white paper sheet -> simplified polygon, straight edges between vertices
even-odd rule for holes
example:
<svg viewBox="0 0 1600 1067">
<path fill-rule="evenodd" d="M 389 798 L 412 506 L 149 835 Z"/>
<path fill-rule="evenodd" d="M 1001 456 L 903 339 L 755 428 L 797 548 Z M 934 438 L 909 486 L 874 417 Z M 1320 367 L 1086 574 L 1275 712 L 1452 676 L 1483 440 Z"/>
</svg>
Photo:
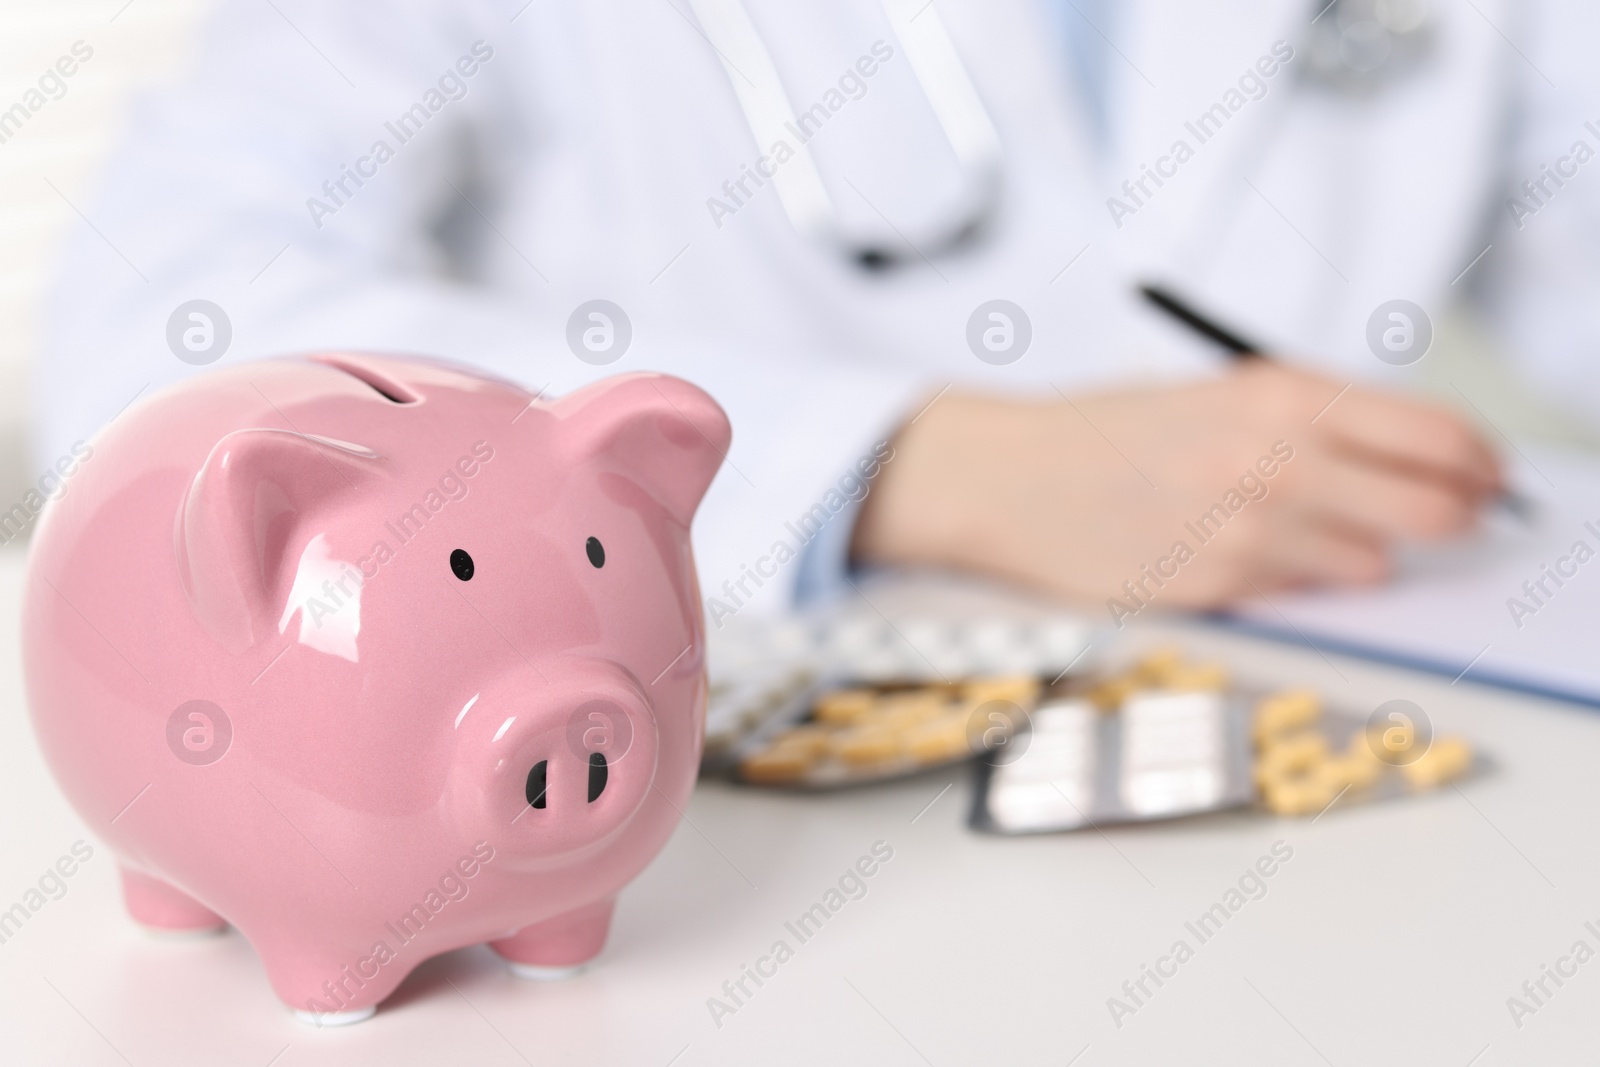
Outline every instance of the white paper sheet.
<svg viewBox="0 0 1600 1067">
<path fill-rule="evenodd" d="M 1509 456 L 1512 481 L 1535 506 L 1529 522 L 1497 510 L 1486 515 L 1483 529 L 1468 539 L 1445 546 L 1404 550 L 1395 582 L 1377 589 L 1273 594 L 1229 612 L 1227 621 L 1247 629 L 1312 645 L 1325 652 L 1348 652 L 1475 681 L 1600 705 L 1600 457 L 1525 448 Z"/>
</svg>

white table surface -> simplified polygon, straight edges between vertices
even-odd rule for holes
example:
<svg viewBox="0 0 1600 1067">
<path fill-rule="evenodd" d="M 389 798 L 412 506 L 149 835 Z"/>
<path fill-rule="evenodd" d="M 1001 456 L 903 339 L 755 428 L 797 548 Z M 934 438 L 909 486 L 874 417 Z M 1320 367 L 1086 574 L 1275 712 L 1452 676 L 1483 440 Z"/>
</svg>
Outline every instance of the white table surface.
<svg viewBox="0 0 1600 1067">
<path fill-rule="evenodd" d="M 596 1064 L 693 1067 L 711 1064 L 1069 1064 L 1478 1065 L 1590 1063 L 1600 1042 L 1600 959 L 1588 962 L 1517 1028 L 1506 1001 L 1581 938 L 1600 951 L 1584 921 L 1599 923 L 1600 716 L 1585 710 L 1170 623 L 1140 629 L 1138 640 L 1176 633 L 1194 652 L 1224 658 L 1244 678 L 1314 684 L 1332 699 L 1366 709 L 1398 696 L 1420 703 L 1439 729 L 1467 734 L 1499 763 L 1490 776 L 1419 799 L 1365 807 L 1337 805 L 1315 823 L 1242 814 L 1032 838 L 981 837 L 963 826 L 971 791 L 965 771 L 819 797 L 770 794 L 703 782 L 666 851 L 622 894 L 610 946 L 586 974 L 560 985 L 516 980 L 482 947 L 437 958 L 420 967 L 371 1021 L 343 1030 L 306 1029 L 275 1000 L 251 947 L 236 934 L 184 942 L 156 941 L 125 918 L 110 855 L 103 847 L 0 952 L 0 1063 L 77 1065 Z M 0 567 L 0 909 L 17 899 L 76 839 L 96 836 L 68 807 L 43 764 L 24 711 L 16 630 L 22 558 L 5 551 Z M 1280 838 L 1295 850 L 1258 899 L 1202 946 L 1184 929 Z M 800 945 L 782 925 L 800 914 L 880 839 L 895 857 L 809 941 Z M 1197 951 L 1136 1013 L 1115 1026 L 1106 1001 L 1181 936 Z M 796 951 L 736 1014 L 714 1025 L 706 1000 L 781 937 Z"/>
</svg>

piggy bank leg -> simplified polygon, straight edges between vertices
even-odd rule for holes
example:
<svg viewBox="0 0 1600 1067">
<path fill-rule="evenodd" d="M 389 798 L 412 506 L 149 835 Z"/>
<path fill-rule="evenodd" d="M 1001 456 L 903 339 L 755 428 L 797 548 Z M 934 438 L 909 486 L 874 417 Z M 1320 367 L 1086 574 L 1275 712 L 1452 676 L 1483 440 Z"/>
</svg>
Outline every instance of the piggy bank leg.
<svg viewBox="0 0 1600 1067">
<path fill-rule="evenodd" d="M 320 1012 L 303 1009 L 294 1009 L 294 1017 L 302 1024 L 316 1028 L 345 1026 L 364 1021 L 375 1015 L 376 1006 L 368 1006 L 363 1008 L 348 1011 Z"/>
<path fill-rule="evenodd" d="M 146 928 L 164 935 L 208 934 L 221 931 L 227 925 L 224 919 L 181 891 L 158 879 L 122 865 L 120 869 L 125 904 L 132 918 Z"/>
<path fill-rule="evenodd" d="M 489 947 L 509 962 L 512 972 L 520 977 L 542 980 L 556 980 L 570 977 L 580 972 L 585 964 L 600 953 L 608 934 L 614 903 L 612 899 L 606 899 L 520 929 L 509 937 L 491 942 Z"/>
<path fill-rule="evenodd" d="M 347 1026 L 373 1017 L 377 1006 L 407 976 L 409 965 L 380 969 L 376 960 L 359 958 L 358 953 L 313 941 L 301 941 L 291 934 L 253 941 L 275 995 L 290 1009 L 298 1022 L 317 1029 Z"/>
</svg>

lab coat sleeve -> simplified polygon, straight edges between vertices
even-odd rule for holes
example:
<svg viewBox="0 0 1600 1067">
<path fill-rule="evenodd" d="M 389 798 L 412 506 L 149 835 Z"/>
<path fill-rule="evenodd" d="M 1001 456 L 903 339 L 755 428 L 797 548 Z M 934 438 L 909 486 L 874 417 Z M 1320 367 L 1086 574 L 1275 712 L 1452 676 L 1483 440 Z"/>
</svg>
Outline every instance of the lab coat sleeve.
<svg viewBox="0 0 1600 1067">
<path fill-rule="evenodd" d="M 1482 278 L 1474 279 L 1506 347 L 1536 386 L 1553 402 L 1589 419 L 1600 414 L 1600 251 L 1600 65 L 1594 63 L 1593 42 L 1600 39 L 1600 9 L 1583 0 L 1544 0 L 1516 7 L 1517 21 L 1504 27 L 1521 52 L 1507 48 L 1504 56 L 1515 88 L 1507 121 L 1508 153 L 1494 163 L 1504 166 L 1501 190 L 1494 203 Z"/>
<path fill-rule="evenodd" d="M 50 463 L 138 398 L 197 372 L 169 347 L 169 320 L 179 306 L 198 297 L 221 306 L 233 333 L 226 363 L 298 351 L 345 348 L 433 354 L 466 362 L 557 395 L 608 373 L 649 368 L 679 374 L 707 389 L 730 412 L 735 443 L 695 522 L 695 539 L 703 589 L 743 588 L 732 610 L 788 603 L 807 543 L 789 531 L 913 409 L 928 386 L 912 375 L 758 350 L 731 352 L 699 337 L 640 337 L 625 362 L 596 369 L 575 359 L 564 343 L 567 309 L 543 305 L 533 281 L 562 264 L 540 264 L 537 247 L 516 247 L 495 223 L 496 188 L 532 179 L 539 135 L 505 41 L 509 14 L 498 5 L 397 0 L 377 8 L 347 0 L 280 0 L 277 4 L 224 0 L 199 32 L 189 71 L 134 109 L 126 138 L 95 187 L 62 190 L 86 216 L 70 235 L 47 305 L 41 361 L 35 376 L 35 460 Z M 441 255 L 457 233 L 476 231 L 531 282 L 514 292 L 456 269 L 473 258 Z M 771 572 L 758 583 L 740 577 L 755 569 Z"/>
<path fill-rule="evenodd" d="M 822 601 L 845 591 L 853 568 L 850 553 L 855 525 L 860 516 L 861 506 L 859 501 L 851 500 L 841 510 L 805 547 L 800 557 L 793 596 L 796 604 L 802 606 Z"/>
</svg>

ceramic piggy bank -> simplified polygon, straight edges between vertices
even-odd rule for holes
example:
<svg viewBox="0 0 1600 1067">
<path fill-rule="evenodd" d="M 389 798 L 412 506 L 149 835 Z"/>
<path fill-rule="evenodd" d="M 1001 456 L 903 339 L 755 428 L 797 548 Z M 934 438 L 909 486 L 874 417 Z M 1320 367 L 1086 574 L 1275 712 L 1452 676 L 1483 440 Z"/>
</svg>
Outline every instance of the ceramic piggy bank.
<svg viewBox="0 0 1600 1067">
<path fill-rule="evenodd" d="M 693 786 L 702 742 L 705 693 L 702 617 L 689 540 L 690 521 L 729 444 L 729 422 L 708 395 L 681 380 L 647 373 L 612 378 L 551 402 L 468 370 L 421 360 L 336 354 L 244 364 L 192 379 L 129 409 L 107 427 L 36 534 L 25 604 L 25 659 L 30 707 L 42 748 L 73 805 L 118 857 L 126 906 L 137 922 L 168 932 L 234 926 L 256 947 L 277 996 L 311 1022 L 363 1019 L 423 959 L 482 941 L 529 976 L 569 973 L 602 949 L 616 893 L 653 858 L 673 830 Z"/>
</svg>

